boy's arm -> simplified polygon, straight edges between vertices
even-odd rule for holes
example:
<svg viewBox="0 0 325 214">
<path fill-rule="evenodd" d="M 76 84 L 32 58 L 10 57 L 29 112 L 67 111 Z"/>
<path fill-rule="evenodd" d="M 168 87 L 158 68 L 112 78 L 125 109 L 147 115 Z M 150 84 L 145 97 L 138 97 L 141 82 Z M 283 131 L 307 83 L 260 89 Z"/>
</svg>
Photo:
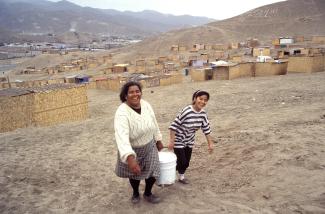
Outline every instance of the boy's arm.
<svg viewBox="0 0 325 214">
<path fill-rule="evenodd" d="M 206 138 L 208 143 L 208 147 L 209 153 L 212 153 L 213 149 L 213 140 L 210 134 L 206 135 Z"/>
<path fill-rule="evenodd" d="M 168 145 L 168 149 L 171 150 L 173 150 L 174 146 L 175 138 L 175 131 L 171 129 L 170 130 L 170 141 Z"/>
</svg>

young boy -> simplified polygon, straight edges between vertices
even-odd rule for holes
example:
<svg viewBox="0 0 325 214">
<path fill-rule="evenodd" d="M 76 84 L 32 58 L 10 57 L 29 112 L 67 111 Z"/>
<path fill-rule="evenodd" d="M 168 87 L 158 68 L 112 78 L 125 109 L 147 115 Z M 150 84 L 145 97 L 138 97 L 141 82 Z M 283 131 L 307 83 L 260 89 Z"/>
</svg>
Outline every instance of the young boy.
<svg viewBox="0 0 325 214">
<path fill-rule="evenodd" d="M 168 146 L 169 150 L 173 150 L 177 157 L 177 164 L 176 169 L 179 174 L 179 182 L 183 184 L 187 184 L 189 183 L 188 179 L 185 179 L 185 172 L 189 165 L 190 161 L 195 138 L 195 134 L 198 129 L 202 129 L 202 130 L 206 137 L 208 144 L 208 149 L 211 154 L 213 147 L 212 148 L 213 143 L 212 139 L 210 135 L 211 131 L 210 126 L 208 119 L 207 113 L 203 109 L 206 105 L 208 101 L 210 96 L 208 92 L 199 90 L 193 94 L 192 99 L 192 104 L 185 107 L 181 111 L 176 117 L 169 127 L 170 131 L 170 142 Z"/>
</svg>

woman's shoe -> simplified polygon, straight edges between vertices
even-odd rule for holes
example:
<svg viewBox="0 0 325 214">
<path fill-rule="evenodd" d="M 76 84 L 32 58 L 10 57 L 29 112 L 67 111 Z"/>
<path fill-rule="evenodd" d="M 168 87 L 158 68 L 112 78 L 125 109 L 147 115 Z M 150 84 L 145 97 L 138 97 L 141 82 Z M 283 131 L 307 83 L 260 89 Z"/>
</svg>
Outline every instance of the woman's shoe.
<svg viewBox="0 0 325 214">
<path fill-rule="evenodd" d="M 140 202 L 140 195 L 133 195 L 131 198 L 131 202 L 134 204 L 136 204 Z"/>
<path fill-rule="evenodd" d="M 159 197 L 154 195 L 154 194 L 149 195 L 151 196 L 146 196 L 145 193 L 143 196 L 144 198 L 147 202 L 155 204 L 160 202 L 161 201 Z"/>
</svg>

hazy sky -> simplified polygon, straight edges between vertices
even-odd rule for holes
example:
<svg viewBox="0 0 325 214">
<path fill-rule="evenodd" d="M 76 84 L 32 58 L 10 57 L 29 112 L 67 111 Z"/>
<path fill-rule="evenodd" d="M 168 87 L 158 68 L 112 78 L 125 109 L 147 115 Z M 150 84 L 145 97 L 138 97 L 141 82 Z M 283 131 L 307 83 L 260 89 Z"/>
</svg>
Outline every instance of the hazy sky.
<svg viewBox="0 0 325 214">
<path fill-rule="evenodd" d="M 183 15 L 204 16 L 216 19 L 224 19 L 232 17 L 240 14 L 252 9 L 265 5 L 277 2 L 284 1 L 282 0 L 67 0 L 81 6 L 87 6 L 95 8 L 110 9 L 115 9 L 121 11 L 129 10 L 131 11 L 154 10 L 159 12 L 164 13 L 175 15 Z M 53 1 L 59 1 L 57 0 L 50 0 Z"/>
</svg>

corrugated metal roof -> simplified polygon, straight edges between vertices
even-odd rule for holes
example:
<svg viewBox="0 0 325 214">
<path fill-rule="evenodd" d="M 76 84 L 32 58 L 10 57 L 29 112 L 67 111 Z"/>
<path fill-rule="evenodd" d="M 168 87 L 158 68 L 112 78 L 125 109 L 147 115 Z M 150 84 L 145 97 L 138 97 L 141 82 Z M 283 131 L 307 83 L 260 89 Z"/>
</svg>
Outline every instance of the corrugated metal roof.
<svg viewBox="0 0 325 214">
<path fill-rule="evenodd" d="M 118 64 L 114 65 L 114 67 L 126 67 L 130 65 L 128 64 Z"/>
<path fill-rule="evenodd" d="M 98 77 L 94 79 L 96 80 L 95 81 L 108 80 L 108 77 Z"/>
<path fill-rule="evenodd" d="M 81 86 L 76 84 L 70 83 L 60 83 L 56 84 L 51 84 L 38 87 L 27 88 L 31 91 L 36 93 L 52 91 L 57 90 L 64 89 L 68 89 L 73 88 Z"/>
<path fill-rule="evenodd" d="M 19 88 L 8 88 L 0 90 L 0 97 L 14 97 L 28 94 L 32 93 L 34 93 L 28 90 L 29 89 Z"/>
<path fill-rule="evenodd" d="M 79 85 L 71 83 L 63 83 L 59 84 L 54 84 L 46 85 L 38 87 L 22 88 L 9 88 L 0 90 L 0 97 L 3 96 L 13 97 L 18 96 L 24 95 L 32 93 L 39 93 L 46 92 L 63 89 L 68 89 L 77 87 L 81 87 L 81 85 Z"/>
</svg>

